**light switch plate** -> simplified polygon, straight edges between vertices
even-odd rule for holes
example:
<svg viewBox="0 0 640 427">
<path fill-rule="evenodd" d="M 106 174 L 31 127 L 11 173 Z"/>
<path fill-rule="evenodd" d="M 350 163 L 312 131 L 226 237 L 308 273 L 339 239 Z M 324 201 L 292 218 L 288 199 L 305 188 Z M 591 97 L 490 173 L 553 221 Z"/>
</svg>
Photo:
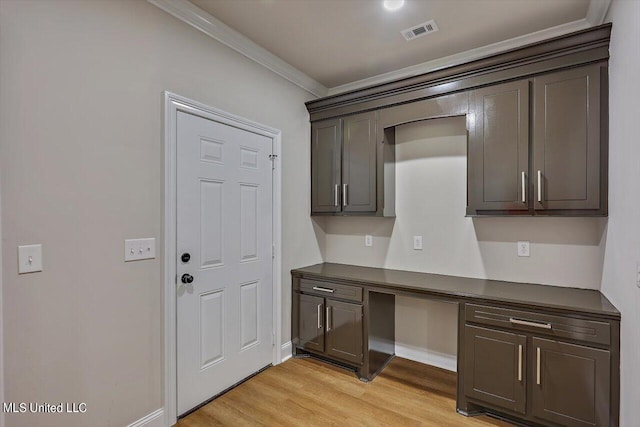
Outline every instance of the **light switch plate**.
<svg viewBox="0 0 640 427">
<path fill-rule="evenodd" d="M 416 250 L 421 250 L 423 249 L 422 236 L 413 236 L 413 249 Z"/>
<path fill-rule="evenodd" d="M 370 247 L 373 246 L 373 239 L 372 235 L 365 235 L 365 245 L 366 247 Z"/>
<path fill-rule="evenodd" d="M 142 260 L 147 259 L 151 259 L 155 258 L 155 238 L 145 238 L 141 239 L 129 239 L 125 240 L 125 262 L 132 261 Z"/>
<path fill-rule="evenodd" d="M 30 245 L 18 246 L 18 260 L 19 266 L 18 270 L 19 274 L 38 272 L 43 270 L 42 263 L 42 244 Z"/>
<path fill-rule="evenodd" d="M 528 241 L 518 241 L 517 244 L 517 253 L 519 257 L 529 257 L 530 255 L 530 242 Z"/>
</svg>

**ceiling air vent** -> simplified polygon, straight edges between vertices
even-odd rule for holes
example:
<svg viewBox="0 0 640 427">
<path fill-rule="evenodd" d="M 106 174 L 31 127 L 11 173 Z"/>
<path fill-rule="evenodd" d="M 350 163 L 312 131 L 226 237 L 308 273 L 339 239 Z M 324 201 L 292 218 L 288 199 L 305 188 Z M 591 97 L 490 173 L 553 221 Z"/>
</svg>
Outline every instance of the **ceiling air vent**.
<svg viewBox="0 0 640 427">
<path fill-rule="evenodd" d="M 433 19 L 429 21 L 414 27 L 400 31 L 407 41 L 409 41 L 438 31 L 438 27 Z"/>
</svg>

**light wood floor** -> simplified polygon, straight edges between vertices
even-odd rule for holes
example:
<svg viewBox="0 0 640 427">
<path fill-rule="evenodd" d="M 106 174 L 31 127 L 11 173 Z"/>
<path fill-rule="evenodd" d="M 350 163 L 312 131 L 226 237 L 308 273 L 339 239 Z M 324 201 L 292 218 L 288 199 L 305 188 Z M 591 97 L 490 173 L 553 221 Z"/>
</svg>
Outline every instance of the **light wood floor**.
<svg viewBox="0 0 640 427">
<path fill-rule="evenodd" d="M 469 418 L 455 413 L 455 397 L 456 375 L 450 372 L 404 359 L 396 358 L 371 383 L 360 382 L 353 373 L 312 359 L 291 359 L 279 365 L 268 369 L 179 421 L 177 427 L 196 427 L 220 425 L 234 426 L 251 425 L 290 426 L 402 426 L 415 425 L 444 427 L 473 426 L 512 426 L 507 423 L 485 416 Z"/>
</svg>

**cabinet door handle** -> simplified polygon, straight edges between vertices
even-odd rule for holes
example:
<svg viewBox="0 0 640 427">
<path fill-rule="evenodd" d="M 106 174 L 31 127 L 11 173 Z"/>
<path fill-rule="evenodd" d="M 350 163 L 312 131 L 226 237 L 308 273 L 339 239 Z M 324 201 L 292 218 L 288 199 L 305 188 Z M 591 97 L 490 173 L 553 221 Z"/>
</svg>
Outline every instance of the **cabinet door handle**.
<svg viewBox="0 0 640 427">
<path fill-rule="evenodd" d="M 541 182 L 542 181 L 541 176 L 541 170 L 538 170 L 537 173 L 537 197 L 539 203 L 543 202 L 542 201 Z"/>
<path fill-rule="evenodd" d="M 509 318 L 510 323 L 520 325 L 534 327 L 545 329 L 552 329 L 552 325 L 549 323 L 541 323 L 523 320 L 518 319 L 514 318 Z"/>
<path fill-rule="evenodd" d="M 523 348 L 521 344 L 518 347 L 518 381 L 522 382 L 522 352 Z"/>
<path fill-rule="evenodd" d="M 337 207 L 339 206 L 339 195 L 338 197 L 339 190 L 339 186 L 337 183 L 334 188 L 334 206 Z"/>
<path fill-rule="evenodd" d="M 318 329 L 321 329 L 322 327 L 322 321 L 321 323 L 322 315 L 322 304 L 318 304 L 317 307 L 317 325 Z"/>
<path fill-rule="evenodd" d="M 343 184 L 343 206 L 347 206 L 348 202 L 347 193 L 348 184 Z"/>
<path fill-rule="evenodd" d="M 522 202 L 525 203 L 526 203 L 526 182 L 525 173 L 523 170 L 521 173 L 521 177 L 522 195 Z"/>
<path fill-rule="evenodd" d="M 326 309 L 326 330 L 327 332 L 331 330 L 331 313 L 332 311 L 330 306 L 327 306 Z"/>
<path fill-rule="evenodd" d="M 537 370 L 536 377 L 536 381 L 537 385 L 540 385 L 541 383 L 541 351 L 540 347 L 537 347 L 537 365 L 536 372 Z"/>
<path fill-rule="evenodd" d="M 330 293 L 334 293 L 335 291 L 336 290 L 332 289 L 321 287 L 315 286 L 311 289 L 318 291 Z"/>
</svg>

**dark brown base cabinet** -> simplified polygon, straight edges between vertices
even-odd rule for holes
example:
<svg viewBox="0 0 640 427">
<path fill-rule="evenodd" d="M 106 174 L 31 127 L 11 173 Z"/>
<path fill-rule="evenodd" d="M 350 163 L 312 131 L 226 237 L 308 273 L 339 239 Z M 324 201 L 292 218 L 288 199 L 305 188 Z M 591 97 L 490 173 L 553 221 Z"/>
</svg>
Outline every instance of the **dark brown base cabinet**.
<svg viewBox="0 0 640 427">
<path fill-rule="evenodd" d="M 591 426 L 617 426 L 617 414 L 611 409 L 616 400 L 611 381 L 612 372 L 617 372 L 617 366 L 612 364 L 612 325 L 598 320 L 579 319 L 497 307 L 466 304 L 463 332 L 464 350 L 464 370 L 459 375 L 464 381 L 464 397 L 471 405 L 464 412 L 471 414 L 485 410 L 517 419 L 525 419 L 534 425 L 584 427 Z"/>
<path fill-rule="evenodd" d="M 303 291 L 311 294 L 296 292 L 294 296 L 296 306 L 299 310 L 298 319 L 298 333 L 297 348 L 355 366 L 360 366 L 363 362 L 363 304 L 336 300 L 332 297 L 314 296 L 320 293 L 335 294 L 337 298 L 346 296 L 342 292 L 346 287 L 328 283 L 304 281 Z"/>
<path fill-rule="evenodd" d="M 619 427 L 620 351 L 620 312 L 598 291 L 467 278 L 326 263 L 292 270 L 292 343 L 294 356 L 314 356 L 352 369 L 362 381 L 371 381 L 395 357 L 395 295 L 402 295 L 452 302 L 458 305 L 458 356 L 457 412 L 469 416 L 488 413 L 526 426 Z"/>
</svg>

